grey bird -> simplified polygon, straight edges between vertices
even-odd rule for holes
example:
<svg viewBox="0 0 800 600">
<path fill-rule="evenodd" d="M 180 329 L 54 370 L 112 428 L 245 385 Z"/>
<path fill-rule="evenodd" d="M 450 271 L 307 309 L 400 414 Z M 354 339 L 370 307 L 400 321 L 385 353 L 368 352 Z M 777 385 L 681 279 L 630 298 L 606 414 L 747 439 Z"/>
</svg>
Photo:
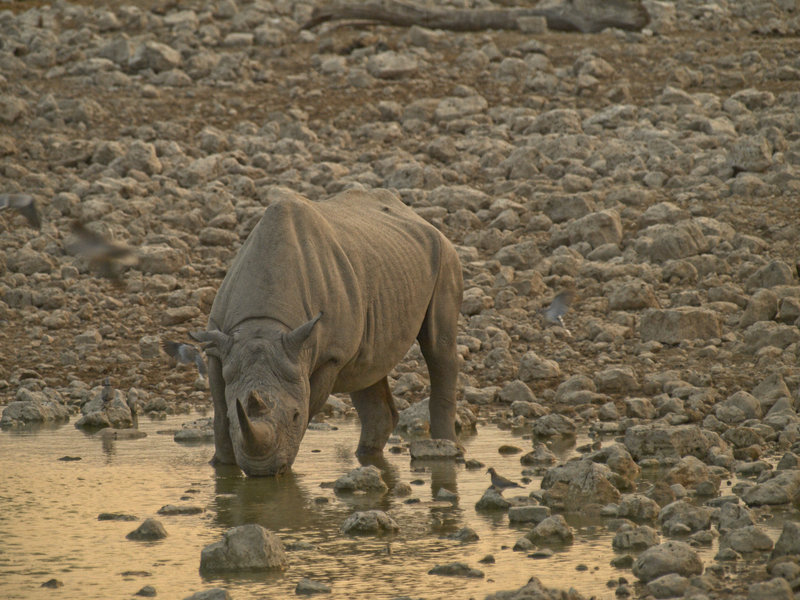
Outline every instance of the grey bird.
<svg viewBox="0 0 800 600">
<path fill-rule="evenodd" d="M 88 260 L 90 268 L 105 277 L 115 279 L 120 276 L 121 269 L 125 266 L 133 266 L 139 261 L 133 250 L 126 246 L 110 242 L 101 235 L 89 229 L 76 220 L 72 225 L 72 230 L 78 239 L 71 246 L 70 250 L 75 254 Z"/>
<path fill-rule="evenodd" d="M 519 484 L 504 477 L 498 474 L 492 466 L 486 472 L 490 474 L 492 487 L 493 487 L 501 492 L 505 489 L 510 488 L 519 488 L 524 487 Z"/>
<path fill-rule="evenodd" d="M 0 195 L 0 210 L 4 210 L 10 208 L 14 209 L 26 218 L 31 227 L 41 229 L 41 222 L 36 203 L 34 197 L 28 194 L 16 193 L 4 193 Z"/>
<path fill-rule="evenodd" d="M 539 309 L 539 313 L 547 325 L 558 325 L 564 328 L 567 332 L 567 334 L 571 335 L 562 318 L 567 313 L 576 293 L 570 290 L 565 290 L 556 295 L 550 304 L 545 308 Z"/>
<path fill-rule="evenodd" d="M 105 406 L 112 398 L 113 396 L 113 389 L 111 385 L 110 378 L 106 377 L 103 382 L 103 388 L 101 392 L 101 398 Z"/>
<path fill-rule="evenodd" d="M 169 341 L 164 341 L 161 346 L 167 354 L 178 362 L 176 363 L 187 364 L 194 363 L 196 366 L 201 376 L 205 377 L 207 373 L 207 369 L 202 355 L 194 345 L 184 343 Z"/>
</svg>

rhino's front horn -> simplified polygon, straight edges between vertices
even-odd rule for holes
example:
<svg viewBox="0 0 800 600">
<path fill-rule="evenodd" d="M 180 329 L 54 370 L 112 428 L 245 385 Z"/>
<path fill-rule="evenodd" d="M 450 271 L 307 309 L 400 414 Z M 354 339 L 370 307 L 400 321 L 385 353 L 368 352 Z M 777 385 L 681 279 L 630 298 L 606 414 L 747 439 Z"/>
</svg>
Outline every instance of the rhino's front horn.
<svg viewBox="0 0 800 600">
<path fill-rule="evenodd" d="M 233 343 L 233 337 L 219 330 L 211 330 L 209 331 L 190 332 L 190 337 L 206 345 L 205 348 L 208 353 L 208 349 L 216 349 L 225 356 L 228 353 Z"/>
<path fill-rule="evenodd" d="M 264 454 L 266 450 L 274 446 L 274 429 L 268 424 L 261 422 L 253 422 L 247 415 L 244 408 L 237 398 L 236 403 L 237 414 L 243 441 L 243 448 L 246 454 L 253 456 Z"/>
</svg>

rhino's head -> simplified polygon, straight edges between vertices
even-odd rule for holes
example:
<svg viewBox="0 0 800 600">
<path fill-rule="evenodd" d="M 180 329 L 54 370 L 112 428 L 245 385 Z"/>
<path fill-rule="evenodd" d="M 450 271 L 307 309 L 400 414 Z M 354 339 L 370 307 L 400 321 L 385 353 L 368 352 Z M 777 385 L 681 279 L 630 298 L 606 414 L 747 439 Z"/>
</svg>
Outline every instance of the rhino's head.
<svg viewBox="0 0 800 600">
<path fill-rule="evenodd" d="M 241 332 L 231 335 L 218 331 L 201 332 L 192 336 L 206 343 L 206 352 L 216 356 L 221 360 L 230 437 L 238 466 L 249 476 L 269 476 L 287 471 L 293 463 L 308 424 L 310 389 L 304 347 L 319 316 L 287 334 L 272 330 L 260 330 Z"/>
</svg>

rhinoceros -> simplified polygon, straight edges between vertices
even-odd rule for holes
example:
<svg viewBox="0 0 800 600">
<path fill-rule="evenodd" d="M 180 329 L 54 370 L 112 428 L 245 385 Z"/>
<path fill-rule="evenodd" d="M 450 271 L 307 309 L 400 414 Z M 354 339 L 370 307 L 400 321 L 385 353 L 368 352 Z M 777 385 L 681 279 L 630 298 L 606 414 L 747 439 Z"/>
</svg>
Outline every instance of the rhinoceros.
<svg viewBox="0 0 800 600">
<path fill-rule="evenodd" d="M 399 418 L 386 376 L 417 339 L 430 374 L 430 436 L 457 441 L 455 425 L 457 365 L 456 338 L 463 286 L 461 267 L 456 251 L 446 237 L 386 189 L 369 192 L 350 190 L 325 200 L 311 201 L 299 195 L 286 193 L 271 203 L 240 249 L 215 296 L 206 331 L 191 334 L 207 349 L 210 390 L 214 401 L 215 463 L 236 464 L 249 476 L 270 476 L 289 470 L 311 418 L 322 409 L 331 393 L 348 392 L 362 424 L 357 454 L 380 454 Z"/>
</svg>

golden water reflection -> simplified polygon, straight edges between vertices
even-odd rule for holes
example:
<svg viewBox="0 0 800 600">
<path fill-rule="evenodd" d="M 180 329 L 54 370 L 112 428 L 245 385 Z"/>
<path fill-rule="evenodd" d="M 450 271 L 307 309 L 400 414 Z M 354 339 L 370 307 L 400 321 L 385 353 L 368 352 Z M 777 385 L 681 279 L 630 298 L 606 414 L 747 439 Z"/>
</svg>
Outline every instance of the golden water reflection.
<svg viewBox="0 0 800 600">
<path fill-rule="evenodd" d="M 575 544 L 549 558 L 536 561 L 510 549 L 529 527 L 511 527 L 505 514 L 480 514 L 473 508 L 489 484 L 485 469 L 469 471 L 462 465 L 445 464 L 411 465 L 408 455 L 387 453 L 383 470 L 388 483 L 422 480 L 422 485 L 412 485 L 413 504 L 389 494 L 380 498 L 364 495 L 338 496 L 322 483 L 331 482 L 359 465 L 352 451 L 358 440 L 357 420 L 337 422 L 338 431 L 308 431 L 292 473 L 276 478 L 245 478 L 237 469 L 209 467 L 212 445 L 179 445 L 165 432 L 194 417 L 184 416 L 158 422 L 142 420 L 139 427 L 149 435 L 139 440 L 104 440 L 79 432 L 70 424 L 54 429 L 0 433 L 0 598 L 25 599 L 40 596 L 42 583 L 54 577 L 65 584 L 56 594 L 63 599 L 107 598 L 131 595 L 147 584 L 156 588 L 159 597 L 179 598 L 216 585 L 227 588 L 235 598 L 262 597 L 293 597 L 296 584 L 303 576 L 331 585 L 330 598 L 393 598 L 404 595 L 428 599 L 482 597 L 488 593 L 521 587 L 533 574 L 552 587 L 574 587 L 586 596 L 613 598 L 607 580 L 632 574 L 610 567 L 612 534 L 596 522 L 570 521 L 577 528 Z M 290 567 L 283 573 L 254 574 L 205 579 L 198 573 L 200 552 L 232 526 L 256 522 L 277 533 L 285 544 L 304 542 L 303 549 L 289 551 Z M 504 443 L 529 448 L 531 442 L 487 424 L 478 435 L 465 440 L 468 457 L 496 467 L 500 473 L 519 479 L 519 456 L 501 456 L 496 449 Z M 389 538 L 351 538 L 340 534 L 339 525 L 354 511 L 375 508 L 387 511 L 400 524 L 401 532 Z M 161 520 L 169 537 L 152 543 L 131 542 L 124 537 L 148 516 Z M 462 561 L 485 572 L 483 580 L 434 576 L 427 573 L 434 565 Z M 166 504 L 195 505 L 205 509 L 199 515 L 161 516 L 156 511 Z M 467 525 L 480 535 L 478 542 L 462 544 L 445 537 Z M 441 487 L 459 494 L 457 505 L 433 500 Z M 135 516 L 137 521 L 98 521 L 99 513 L 122 513 Z M 563 459 L 573 452 L 571 444 L 559 450 Z M 495 564 L 479 564 L 488 553 L 495 557 Z M 527 486 L 525 493 L 539 488 L 537 479 Z M 81 457 L 80 461 L 59 461 L 62 456 Z"/>
</svg>

